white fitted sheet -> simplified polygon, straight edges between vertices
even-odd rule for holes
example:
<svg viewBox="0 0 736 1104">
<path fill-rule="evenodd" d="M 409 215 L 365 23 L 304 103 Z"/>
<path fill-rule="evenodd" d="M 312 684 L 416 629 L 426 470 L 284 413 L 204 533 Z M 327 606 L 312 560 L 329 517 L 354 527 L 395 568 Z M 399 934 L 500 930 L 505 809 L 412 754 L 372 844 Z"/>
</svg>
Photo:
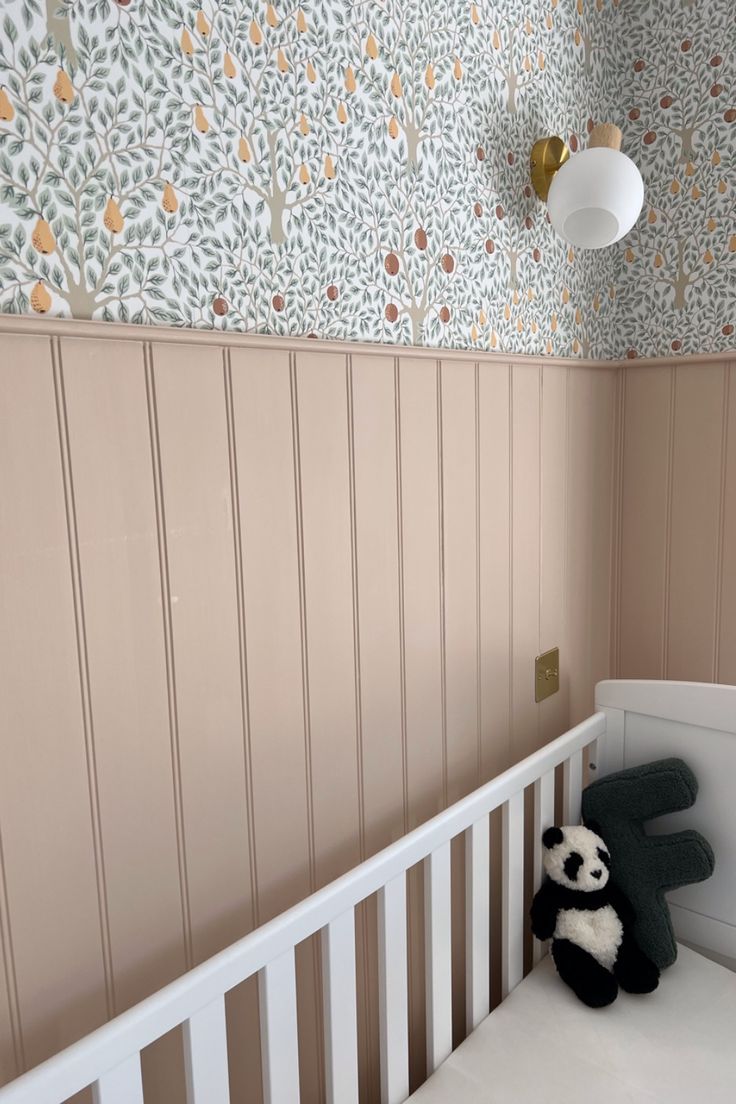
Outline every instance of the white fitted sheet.
<svg viewBox="0 0 736 1104">
<path fill-rule="evenodd" d="M 548 955 L 411 1097 L 412 1104 L 605 1104 L 665 1102 L 672 1104 L 736 1104 L 736 974 L 681 945 L 676 963 L 662 974 L 658 990 L 652 995 L 636 997 L 621 993 L 612 1006 L 593 1011 L 578 1001 L 557 976 Z"/>
</svg>

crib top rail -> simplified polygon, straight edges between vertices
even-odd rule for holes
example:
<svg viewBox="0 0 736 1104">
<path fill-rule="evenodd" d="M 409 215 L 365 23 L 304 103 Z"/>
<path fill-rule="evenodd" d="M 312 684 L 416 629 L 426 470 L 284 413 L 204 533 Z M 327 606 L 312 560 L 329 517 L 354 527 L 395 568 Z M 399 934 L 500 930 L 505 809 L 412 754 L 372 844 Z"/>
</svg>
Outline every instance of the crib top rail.
<svg viewBox="0 0 736 1104">
<path fill-rule="evenodd" d="M 467 830 L 468 853 L 481 873 L 487 845 L 487 819 L 485 841 L 472 829 L 498 807 L 504 807 L 504 835 L 510 846 L 523 849 L 523 790 L 530 785 L 542 786 L 547 811 L 553 807 L 555 767 L 566 765 L 566 813 L 579 812 L 583 751 L 606 733 L 606 716 L 600 711 L 344 875 L 0 1090 L 0 1104 L 57 1104 L 92 1084 L 95 1104 L 143 1104 L 139 1052 L 171 1030 L 183 1024 L 189 1104 L 227 1102 L 227 1059 L 224 1040 L 224 995 L 247 978 L 259 974 L 263 1045 L 269 1049 L 268 1031 L 296 1013 L 293 995 L 293 947 L 322 931 L 326 1014 L 332 1000 L 347 1008 L 354 993 L 343 991 L 341 979 L 348 976 L 341 953 L 352 953 L 352 911 L 356 905 L 378 891 L 383 924 L 397 916 L 395 931 L 400 932 L 407 870 L 425 859 L 425 886 L 432 922 L 427 937 L 437 941 L 439 959 L 449 944 L 449 913 L 443 912 L 443 896 L 449 892 L 449 846 L 452 839 Z M 506 938 L 511 940 L 503 961 L 521 963 L 521 867 L 513 862 L 504 871 L 505 882 L 512 882 L 514 915 L 507 915 Z M 403 1100 L 405 1058 L 394 1040 L 390 1018 L 384 1023 L 388 1068 L 384 1100 Z M 432 1069 L 447 1054 L 447 1010 L 436 1017 L 429 1042 Z M 294 1085 L 267 1084 L 269 1075 L 278 1077 L 284 1061 L 270 1063 L 265 1053 L 266 1100 L 290 1100 Z M 397 946 L 383 947 L 389 997 L 392 982 L 391 961 L 401 964 L 401 940 Z M 446 979 L 437 970 L 431 980 L 429 1002 L 446 996 Z M 481 992 L 469 1014 L 472 1025 L 488 1010 L 488 997 Z M 503 983 L 505 993 L 521 979 L 521 966 L 513 965 Z M 332 1071 L 338 1078 L 345 1062 L 336 1054 Z M 481 909 L 477 918 L 480 932 L 488 917 Z M 339 1084 L 332 1086 L 331 1099 L 340 1100 Z M 393 1007 L 388 997 L 383 1012 L 390 1017 Z M 341 1016 L 333 1016 L 335 1030 L 340 1031 Z M 398 1074 L 390 1073 L 393 1052 Z M 397 1020 L 394 1028 L 401 1036 L 402 1024 Z"/>
</svg>

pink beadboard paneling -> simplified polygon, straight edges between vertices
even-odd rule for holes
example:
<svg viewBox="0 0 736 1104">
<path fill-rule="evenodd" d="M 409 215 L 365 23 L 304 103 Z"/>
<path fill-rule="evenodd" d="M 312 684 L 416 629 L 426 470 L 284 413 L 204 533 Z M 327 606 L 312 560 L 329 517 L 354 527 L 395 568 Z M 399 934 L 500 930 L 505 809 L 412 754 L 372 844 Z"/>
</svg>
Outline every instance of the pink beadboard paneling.
<svg viewBox="0 0 736 1104">
<path fill-rule="evenodd" d="M 593 679 L 608 673 L 617 368 L 452 354 L 443 359 L 388 349 L 193 333 L 69 324 L 61 341 L 66 402 L 60 450 L 50 342 L 29 331 L 3 337 L 0 382 L 8 426 L 2 441 L 2 596 L 7 654 L 3 719 L 38 740 L 54 724 L 65 736 L 48 751 L 65 793 L 47 794 L 31 835 L 25 810 L 44 781 L 31 743 L 22 771 L 15 742 L 0 743 L 1 832 L 5 875 L 0 923 L 7 977 L 0 976 L 0 1069 L 7 1080 L 15 1071 L 14 1036 L 40 1058 L 247 929 L 273 916 L 557 733 L 591 700 Z M 378 1100 L 375 909 L 370 901 L 357 916 L 361 1100 Z M 309 941 L 297 953 L 303 1100 L 324 1098 L 318 949 Z M 258 1104 L 259 1032 L 253 983 L 228 997 L 232 1097 Z M 411 1080 L 418 1085 L 425 1068 L 423 893 L 421 870 L 409 878 Z M 145 1058 L 147 1101 L 180 1101 L 181 1041 L 176 1034 Z M 455 1037 L 463 1034 L 462 856 L 456 845 L 453 875 Z M 539 707 L 534 704 L 533 660 L 540 648 L 561 645 L 563 691 Z M 734 602 L 727 561 L 736 526 L 726 484 L 734 485 L 733 449 L 724 460 L 722 607 Z M 74 934 L 58 926 L 51 941 L 34 903 L 35 865 L 48 880 L 45 912 L 75 915 Z M 643 462 L 659 411 L 656 387 L 631 437 Z M 63 999 L 53 972 L 74 960 L 80 998 Z M 720 666 L 734 662 L 728 618 L 720 620 Z M 637 509 L 623 498 L 624 547 Z M 44 700 L 30 692 L 41 678 L 51 689 Z M 627 575 L 645 592 L 629 554 Z M 636 635 L 621 609 L 624 641 Z M 30 861 L 30 839 L 42 859 Z"/>
<path fill-rule="evenodd" d="M 736 571 L 733 567 L 736 563 L 736 363 L 731 362 L 726 379 L 727 395 L 724 441 L 724 456 L 722 506 L 723 512 L 718 584 L 716 599 L 718 610 L 714 676 L 716 681 L 736 684 Z"/>
</svg>

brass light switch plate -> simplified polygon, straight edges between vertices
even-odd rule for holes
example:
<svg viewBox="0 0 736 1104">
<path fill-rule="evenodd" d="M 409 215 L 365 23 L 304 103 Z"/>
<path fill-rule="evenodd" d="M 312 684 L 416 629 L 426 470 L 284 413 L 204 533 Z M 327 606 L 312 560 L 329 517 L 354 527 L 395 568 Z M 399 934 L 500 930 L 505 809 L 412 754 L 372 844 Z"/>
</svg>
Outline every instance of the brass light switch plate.
<svg viewBox="0 0 736 1104">
<path fill-rule="evenodd" d="M 559 690 L 559 648 L 554 648 L 537 657 L 535 661 L 535 702 L 541 702 Z"/>
</svg>

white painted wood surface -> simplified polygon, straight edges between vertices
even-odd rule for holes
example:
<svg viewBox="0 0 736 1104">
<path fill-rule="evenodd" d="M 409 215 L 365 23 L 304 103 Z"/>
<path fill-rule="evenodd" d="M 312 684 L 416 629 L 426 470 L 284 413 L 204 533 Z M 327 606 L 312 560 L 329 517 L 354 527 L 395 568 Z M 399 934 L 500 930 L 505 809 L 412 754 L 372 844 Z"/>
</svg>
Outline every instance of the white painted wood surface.
<svg viewBox="0 0 736 1104">
<path fill-rule="evenodd" d="M 294 951 L 293 947 L 270 962 L 259 972 L 259 994 L 261 1029 L 261 1043 L 264 1104 L 298 1104 L 300 1097 L 297 1024 L 296 986 Z"/>
<path fill-rule="evenodd" d="M 425 912 L 425 963 L 426 985 L 427 1060 L 427 1072 L 432 1072 L 452 1052 L 452 968 L 451 921 L 451 845 L 449 839 L 426 858 L 424 864 Z"/>
<path fill-rule="evenodd" d="M 187 1097 L 187 1104 L 229 1104 L 230 1099 L 228 1071 L 227 1038 L 224 995 L 217 999 L 185 1021 L 183 1028 L 184 1054 Z"/>
<path fill-rule="evenodd" d="M 524 793 L 522 789 L 513 795 L 504 803 L 502 811 L 502 977 L 501 982 L 502 998 L 506 997 L 523 978 L 524 909 L 523 892 L 524 870 Z"/>
<path fill-rule="evenodd" d="M 247 978 L 258 973 L 265 1104 L 299 1104 L 299 1083 L 294 946 L 327 926 L 379 890 L 379 929 L 383 925 L 383 1009 L 384 1101 L 400 1102 L 407 1075 L 405 883 L 407 870 L 426 859 L 428 939 L 434 950 L 428 968 L 428 1019 L 432 1069 L 452 1047 L 450 907 L 450 841 L 508 801 L 504 816 L 504 992 L 521 978 L 523 933 L 523 790 L 605 733 L 605 718 L 597 713 L 300 903 L 280 915 L 43 1064 L 0 1090 L 0 1104 L 58 1104 L 97 1081 L 107 1095 L 97 1104 L 140 1104 L 132 1087 L 124 1102 L 111 1095 L 119 1082 L 133 1084 L 140 1050 L 199 1013 Z"/>
<path fill-rule="evenodd" d="M 358 1104 L 358 1067 L 355 940 L 355 913 L 350 909 L 325 926 L 321 932 L 324 1012 L 326 1086 L 328 1104 Z"/>
<path fill-rule="evenodd" d="M 535 893 L 540 886 L 544 876 L 542 857 L 543 857 L 542 836 L 545 830 L 554 824 L 555 784 L 555 778 L 554 771 L 548 771 L 534 783 L 533 792 L 534 797 L 533 820 L 533 888 Z M 535 964 L 540 961 L 545 952 L 545 944 L 536 938 L 533 941 L 533 960 Z"/>
<path fill-rule="evenodd" d="M 409 1094 L 409 1070 L 407 938 L 407 912 L 406 873 L 401 873 L 378 891 L 379 1017 L 382 1104 L 401 1104 Z"/>
<path fill-rule="evenodd" d="M 581 803 L 583 772 L 583 764 L 582 749 L 571 755 L 563 764 L 563 820 L 566 825 L 579 825 L 581 817 Z"/>
<path fill-rule="evenodd" d="M 466 913 L 466 1025 L 468 1032 L 473 1030 L 490 1011 L 490 956 L 491 934 L 490 895 L 490 819 L 487 814 L 465 832 Z"/>
<path fill-rule="evenodd" d="M 143 1092 L 140 1059 L 140 1054 L 135 1054 L 124 1061 L 101 1077 L 93 1087 L 93 1098 L 94 1104 L 143 1104 Z"/>
</svg>

